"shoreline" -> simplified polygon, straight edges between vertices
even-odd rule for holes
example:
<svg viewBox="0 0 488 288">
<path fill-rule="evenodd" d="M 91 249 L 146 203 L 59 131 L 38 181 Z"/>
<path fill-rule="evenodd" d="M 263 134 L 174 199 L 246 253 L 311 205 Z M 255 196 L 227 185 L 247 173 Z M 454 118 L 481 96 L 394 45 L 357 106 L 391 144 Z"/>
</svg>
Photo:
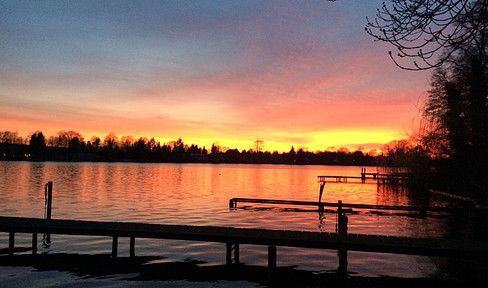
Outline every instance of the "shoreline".
<svg viewBox="0 0 488 288">
<path fill-rule="evenodd" d="M 193 260 L 178 262 L 161 262 L 165 257 L 145 256 L 140 256 L 133 258 L 121 257 L 113 261 L 108 254 L 99 254 L 95 255 L 58 253 L 60 254 L 18 255 L 12 257 L 0 256 L 0 266 L 19 267 L 33 267 L 37 272 L 54 271 L 65 272 L 80 279 L 100 279 L 122 275 L 122 281 L 176 281 L 181 280 L 193 282 L 204 282 L 209 283 L 221 281 L 244 281 L 267 287 L 271 286 L 282 287 L 414 287 L 459 287 L 463 285 L 470 285 L 467 287 L 481 287 L 488 282 L 487 275 L 475 274 L 478 278 L 473 278 L 473 275 L 466 275 L 468 279 L 446 279 L 441 276 L 424 278 L 402 278 L 381 276 L 377 277 L 369 277 L 339 274 L 335 271 L 311 271 L 299 270 L 294 267 L 277 267 L 271 280 L 268 267 L 242 264 L 229 266 L 225 265 L 209 265 L 205 262 Z"/>
</svg>

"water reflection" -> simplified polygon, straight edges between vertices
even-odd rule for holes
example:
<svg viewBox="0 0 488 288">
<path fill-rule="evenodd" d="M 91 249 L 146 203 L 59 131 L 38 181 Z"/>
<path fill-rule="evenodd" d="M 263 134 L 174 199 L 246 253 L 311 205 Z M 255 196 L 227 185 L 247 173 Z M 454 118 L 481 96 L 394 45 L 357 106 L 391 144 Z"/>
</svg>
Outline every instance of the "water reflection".
<svg viewBox="0 0 488 288">
<path fill-rule="evenodd" d="M 279 199 L 303 201 L 317 201 L 319 189 L 316 176 L 327 174 L 331 175 L 358 176 L 360 167 L 260 165 L 158 164 L 108 163 L 40 163 L 0 162 L 0 169 L 3 176 L 0 180 L 0 215 L 43 218 L 44 210 L 43 185 L 48 181 L 54 181 L 53 218 L 110 221 L 126 221 L 167 224 L 203 225 L 335 232 L 336 218 L 335 209 L 326 210 L 321 215 L 316 208 L 299 209 L 295 207 L 260 205 L 228 210 L 228 200 L 233 197 Z M 348 213 L 348 232 L 355 233 L 424 237 L 439 237 L 449 233 L 449 221 L 444 217 L 406 217 L 392 213 L 385 215 L 355 208 L 353 213 Z M 386 205 L 443 205 L 443 200 L 423 197 L 397 186 L 350 183 L 327 183 L 321 201 Z M 435 265 L 419 264 L 416 257 L 367 254 L 366 258 L 378 264 L 373 267 L 366 263 L 364 253 L 350 253 L 348 257 L 349 270 L 360 275 L 374 275 L 385 274 L 403 277 L 423 277 L 427 266 L 430 274 L 437 269 Z M 176 246 L 149 239 L 140 239 L 137 244 L 139 253 L 146 255 L 168 255 L 169 260 L 189 257 L 185 252 L 192 251 L 191 257 L 203 257 L 205 261 L 218 263 L 223 259 L 219 253 L 209 255 L 205 247 L 217 250 L 215 244 L 207 243 L 181 242 Z M 283 248 L 289 250 L 286 257 L 279 259 L 279 265 L 297 265 L 304 269 L 333 270 L 337 268 L 337 251 L 319 251 L 311 249 L 293 249 Z M 72 252 L 73 247 L 88 253 L 97 253 L 109 250 L 110 239 L 57 236 L 48 250 Z M 253 264 L 266 265 L 265 247 L 243 245 L 242 260 Z M 6 244 L 6 235 L 1 235 L 0 241 Z"/>
</svg>

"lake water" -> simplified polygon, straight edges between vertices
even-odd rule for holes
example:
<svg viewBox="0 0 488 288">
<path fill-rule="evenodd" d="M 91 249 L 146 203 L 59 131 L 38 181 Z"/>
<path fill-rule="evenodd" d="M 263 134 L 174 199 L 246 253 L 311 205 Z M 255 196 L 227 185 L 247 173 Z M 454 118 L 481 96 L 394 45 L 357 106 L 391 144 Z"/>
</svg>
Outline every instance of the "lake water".
<svg viewBox="0 0 488 288">
<path fill-rule="evenodd" d="M 260 204 L 239 204 L 239 209 L 229 209 L 229 199 L 234 197 L 317 201 L 319 190 L 318 175 L 360 176 L 360 167 L 322 166 L 181 164 L 93 163 L 58 163 L 0 162 L 0 215 L 44 218 L 44 185 L 49 181 L 54 181 L 52 218 L 65 219 L 138 222 L 167 224 L 202 225 L 334 232 L 337 219 L 333 213 L 325 213 L 325 218 L 320 218 L 315 208 L 275 206 Z M 453 234 L 449 217 L 434 214 L 423 218 L 412 215 L 397 215 L 391 212 L 383 215 L 366 210 L 357 210 L 349 216 L 349 233 L 426 237 L 442 237 Z M 354 252 L 348 252 L 348 272 L 360 276 L 433 277 L 445 274 L 437 258 L 415 256 Z M 335 202 L 389 205 L 415 205 L 448 206 L 447 200 L 435 195 L 421 197 L 404 188 L 372 184 L 350 183 L 327 183 L 323 198 L 324 202 Z M 214 264 L 225 264 L 225 244 L 184 241 L 136 239 L 136 255 L 164 256 L 167 261 L 199 260 Z M 278 266 L 295 266 L 299 269 L 321 272 L 336 270 L 338 265 L 337 251 L 278 247 Z M 39 253 L 111 253 L 111 237 L 81 237 L 53 235 L 51 245 L 40 247 Z M 240 261 L 252 265 L 267 265 L 267 246 L 241 245 Z M 0 267 L 0 280 L 31 281 L 37 277 L 49 278 L 49 271 L 33 275 L 32 269 Z M 15 245 L 29 247 L 32 235 L 18 233 Z M 86 280 L 59 272 L 52 278 L 75 283 Z M 129 239 L 120 238 L 119 243 L 119 256 L 128 256 Z M 0 232 L 0 248 L 8 247 L 8 235 Z M 183 281 L 182 286 L 200 287 L 203 283 L 187 283 Z M 111 279 L 116 286 L 124 281 Z M 100 279 L 98 284 L 86 283 L 90 286 L 99 284 L 106 280 Z M 368 168 L 368 172 L 375 172 L 376 168 Z M 54 284 L 48 281 L 46 286 Z"/>
</svg>

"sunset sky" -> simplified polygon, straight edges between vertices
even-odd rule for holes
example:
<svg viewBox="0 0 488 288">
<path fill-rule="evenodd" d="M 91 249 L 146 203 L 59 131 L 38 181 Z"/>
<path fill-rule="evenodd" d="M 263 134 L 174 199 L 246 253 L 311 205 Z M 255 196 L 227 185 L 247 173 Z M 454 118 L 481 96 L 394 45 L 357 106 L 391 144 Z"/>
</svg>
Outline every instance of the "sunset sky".
<svg viewBox="0 0 488 288">
<path fill-rule="evenodd" d="M 429 72 L 411 72 L 399 70 L 388 57 L 389 46 L 374 41 L 364 30 L 366 16 L 373 18 L 383 0 L 298 1 L 65 1 L 0 1 L 0 130 L 18 131 L 22 136 L 39 129 L 49 136 L 61 130 L 77 130 L 88 140 L 95 135 L 102 138 L 111 131 L 120 137 L 124 135 L 154 137 L 163 143 L 182 138 L 185 143 L 208 147 L 217 142 L 224 147 L 250 150 L 257 139 L 265 141 L 265 150 L 289 151 L 291 146 L 307 148 L 311 151 L 322 150 L 332 146 L 353 148 L 370 143 L 383 143 L 406 137 L 413 127 L 428 88 Z"/>
</svg>

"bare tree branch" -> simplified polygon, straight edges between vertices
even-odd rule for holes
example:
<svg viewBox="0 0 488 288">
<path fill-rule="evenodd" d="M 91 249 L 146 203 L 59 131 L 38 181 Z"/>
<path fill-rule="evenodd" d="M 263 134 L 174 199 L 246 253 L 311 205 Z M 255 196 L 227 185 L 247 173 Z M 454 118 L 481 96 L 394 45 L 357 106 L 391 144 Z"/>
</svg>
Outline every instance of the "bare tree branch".
<svg viewBox="0 0 488 288">
<path fill-rule="evenodd" d="M 408 70 L 425 70 L 438 67 L 467 44 L 480 39 L 480 34 L 484 34 L 485 26 L 480 19 L 473 20 L 477 17 L 484 17 L 485 13 L 479 13 L 480 9 L 485 12 L 488 0 L 442 0 L 438 1 L 428 0 L 391 0 L 391 5 L 384 4 L 378 9 L 374 20 L 367 19 L 365 31 L 377 41 L 388 42 L 396 48 L 396 53 L 389 51 L 390 57 L 398 67 Z"/>
</svg>

